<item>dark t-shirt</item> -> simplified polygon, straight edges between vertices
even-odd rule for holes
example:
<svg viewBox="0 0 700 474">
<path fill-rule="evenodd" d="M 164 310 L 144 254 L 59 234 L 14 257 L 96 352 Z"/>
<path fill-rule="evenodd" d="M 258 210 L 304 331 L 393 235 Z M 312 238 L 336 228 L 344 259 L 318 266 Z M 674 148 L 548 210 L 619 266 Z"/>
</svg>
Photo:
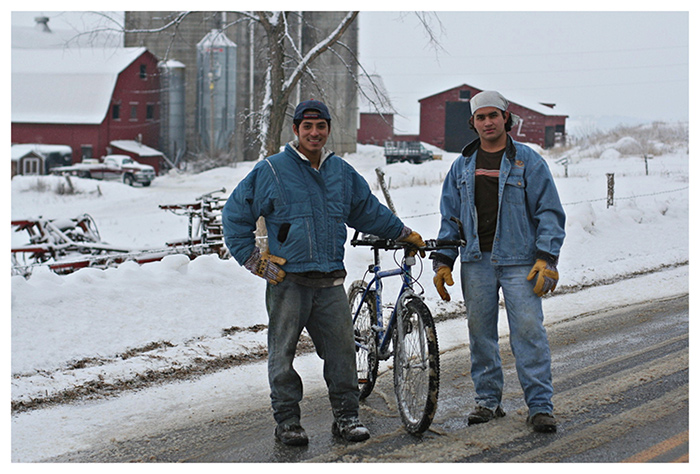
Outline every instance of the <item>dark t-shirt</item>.
<svg viewBox="0 0 700 474">
<path fill-rule="evenodd" d="M 479 147 L 476 158 L 475 189 L 475 205 L 478 217 L 478 232 L 481 252 L 489 252 L 492 250 L 496 227 L 498 212 L 498 203 L 499 171 L 504 149 L 493 153 L 484 151 Z"/>
</svg>

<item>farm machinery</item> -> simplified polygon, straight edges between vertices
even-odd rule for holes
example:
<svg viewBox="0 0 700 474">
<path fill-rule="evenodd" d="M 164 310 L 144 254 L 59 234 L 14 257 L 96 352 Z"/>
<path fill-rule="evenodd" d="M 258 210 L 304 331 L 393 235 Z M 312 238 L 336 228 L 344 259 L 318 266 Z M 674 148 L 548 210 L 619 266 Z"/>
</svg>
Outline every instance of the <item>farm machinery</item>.
<svg viewBox="0 0 700 474">
<path fill-rule="evenodd" d="M 102 241 L 94 219 L 87 214 L 67 219 L 48 219 L 40 217 L 35 219 L 13 220 L 11 224 L 14 232 L 26 232 L 29 237 L 29 243 L 11 248 L 12 266 L 12 275 L 30 276 L 36 266 L 47 266 L 57 274 L 67 274 L 82 268 L 93 267 L 102 269 L 112 267 L 127 261 L 133 261 L 139 264 L 158 261 L 168 255 L 183 254 L 193 259 L 203 254 L 217 254 L 222 258 L 228 258 L 228 252 L 224 244 L 221 210 L 225 202 L 225 188 L 199 196 L 191 203 L 160 205 L 160 208 L 188 218 L 188 234 L 186 238 L 167 242 L 163 248 L 137 250 L 113 246 Z"/>
</svg>

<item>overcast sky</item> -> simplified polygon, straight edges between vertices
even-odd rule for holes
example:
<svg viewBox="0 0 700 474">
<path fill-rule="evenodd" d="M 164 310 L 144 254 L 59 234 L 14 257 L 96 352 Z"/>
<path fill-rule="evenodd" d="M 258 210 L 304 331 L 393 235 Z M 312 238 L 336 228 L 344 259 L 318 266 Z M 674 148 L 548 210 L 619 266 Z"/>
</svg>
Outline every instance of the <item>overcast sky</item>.
<svg viewBox="0 0 700 474">
<path fill-rule="evenodd" d="M 573 119 L 588 116 L 615 116 L 654 120 L 689 120 L 689 11 L 652 12 L 606 11 L 573 12 L 523 11 L 443 11 L 426 14 L 439 46 L 431 46 L 426 30 L 414 12 L 364 11 L 359 16 L 360 40 L 360 59 L 367 72 L 381 76 L 398 113 L 394 123 L 398 133 L 418 133 L 419 99 L 466 83 L 480 89 L 499 89 L 508 99 L 528 105 L 541 102 L 556 103 L 555 112 L 568 115 Z M 52 26 L 57 27 L 65 20 L 78 29 L 89 21 L 89 16 L 48 11 Z M 12 12 L 12 24 L 31 26 L 36 12 Z M 672 1 L 667 6 L 671 8 L 688 3 Z"/>
<path fill-rule="evenodd" d="M 555 111 L 572 117 L 589 116 L 626 116 L 645 119 L 668 120 L 689 120 L 689 13 L 684 12 L 478 12 L 435 12 L 430 21 L 442 49 L 431 48 L 423 26 L 414 13 L 380 12 L 363 12 L 360 16 L 360 58 L 368 72 L 381 75 L 395 107 L 406 118 L 394 120 L 398 132 L 418 133 L 418 100 L 465 83 L 480 89 L 498 89 L 508 98 L 517 102 L 537 103 L 541 102 L 556 103 Z"/>
</svg>

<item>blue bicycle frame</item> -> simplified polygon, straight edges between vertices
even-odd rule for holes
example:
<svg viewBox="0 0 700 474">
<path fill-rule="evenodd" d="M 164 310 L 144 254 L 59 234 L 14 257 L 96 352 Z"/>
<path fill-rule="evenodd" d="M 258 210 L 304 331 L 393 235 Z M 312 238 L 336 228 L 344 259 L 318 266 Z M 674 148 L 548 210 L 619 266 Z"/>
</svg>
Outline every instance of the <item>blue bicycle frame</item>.
<svg viewBox="0 0 700 474">
<path fill-rule="evenodd" d="M 401 299 L 405 297 L 407 291 L 413 293 L 412 286 L 411 267 L 415 262 L 415 257 L 406 257 L 403 262 L 401 267 L 389 270 L 382 270 L 379 261 L 379 249 L 374 248 L 375 260 L 369 271 L 375 275 L 368 284 L 366 289 L 362 296 L 357 312 L 353 316 L 353 324 L 356 320 L 369 291 L 375 290 L 375 306 L 377 314 L 377 325 L 371 329 L 377 332 L 379 339 L 378 355 L 380 359 L 385 360 L 391 356 L 388 349 L 396 319 L 396 312 L 400 305 Z M 383 317 L 382 294 L 383 287 L 382 280 L 385 278 L 398 275 L 402 275 L 402 284 L 397 299 L 386 327 L 384 327 Z"/>
</svg>

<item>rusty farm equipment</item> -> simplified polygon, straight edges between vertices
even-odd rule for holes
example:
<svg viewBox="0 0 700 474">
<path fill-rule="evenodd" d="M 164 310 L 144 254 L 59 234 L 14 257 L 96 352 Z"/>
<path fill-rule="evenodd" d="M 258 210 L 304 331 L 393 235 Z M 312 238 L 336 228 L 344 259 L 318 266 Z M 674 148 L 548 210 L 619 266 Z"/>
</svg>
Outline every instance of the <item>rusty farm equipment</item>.
<svg viewBox="0 0 700 474">
<path fill-rule="evenodd" d="M 215 194 L 224 193 L 225 188 L 198 197 L 191 203 L 167 205 L 159 205 L 161 209 L 188 217 L 188 236 L 184 239 L 167 242 L 163 248 L 149 249 L 131 249 L 118 247 L 102 242 L 94 219 L 87 214 L 68 219 L 47 219 L 40 217 L 35 219 L 13 220 L 11 224 L 15 232 L 27 232 L 29 236 L 29 243 L 11 248 L 12 275 L 30 276 L 36 266 L 47 266 L 57 274 L 67 274 L 85 267 L 105 268 L 112 267 L 127 261 L 133 261 L 139 264 L 157 261 L 168 255 L 185 254 L 192 259 L 205 254 L 216 254 L 223 258 L 229 257 L 224 244 L 221 211 L 226 198 Z"/>
</svg>

